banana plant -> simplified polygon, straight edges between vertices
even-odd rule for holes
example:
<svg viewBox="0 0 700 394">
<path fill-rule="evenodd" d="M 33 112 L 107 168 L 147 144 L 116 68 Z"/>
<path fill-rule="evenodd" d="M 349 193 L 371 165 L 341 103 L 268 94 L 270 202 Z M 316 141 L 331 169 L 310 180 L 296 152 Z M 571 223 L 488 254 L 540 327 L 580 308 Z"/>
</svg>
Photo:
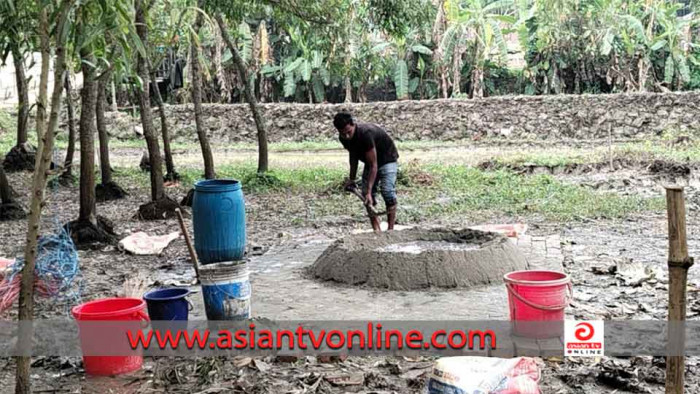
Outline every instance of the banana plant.
<svg viewBox="0 0 700 394">
<path fill-rule="evenodd" d="M 410 79 L 410 73 L 409 66 L 414 58 L 422 59 L 421 55 L 430 56 L 434 53 L 432 50 L 422 43 L 423 33 L 413 29 L 406 36 L 392 37 L 390 40 L 379 43 L 373 48 L 373 52 L 379 54 L 390 57 L 392 64 L 393 71 L 392 75 L 398 100 L 408 100 L 411 93 L 415 92 L 421 79 L 419 76 L 417 79 Z"/>
<path fill-rule="evenodd" d="M 511 25 L 515 23 L 516 19 L 513 14 L 513 0 L 499 0 L 492 2 L 484 0 L 450 0 L 446 5 L 446 16 L 449 26 L 444 35 L 440 45 L 445 58 L 445 64 L 453 64 L 455 75 L 459 75 L 461 68 L 461 57 L 471 46 L 473 54 L 473 63 L 471 79 L 472 85 L 472 97 L 483 97 L 484 85 L 483 79 L 486 60 L 503 62 L 507 54 L 507 46 L 504 37 L 502 24 Z M 458 94 L 458 81 L 452 81 Z"/>
<path fill-rule="evenodd" d="M 280 65 L 269 65 L 263 68 L 263 75 L 274 78 L 283 83 L 283 92 L 285 97 L 292 97 L 296 95 L 300 84 L 306 88 L 310 102 L 325 102 L 325 89 L 331 82 L 331 76 L 327 64 L 327 60 L 323 53 L 322 49 L 316 48 L 317 42 L 311 37 L 304 36 L 298 28 L 288 30 L 290 42 L 292 49 L 289 54 Z"/>
<path fill-rule="evenodd" d="M 697 25 L 698 20 L 692 13 L 684 18 L 677 17 L 677 12 L 681 5 L 675 3 L 671 4 L 664 2 L 660 5 L 663 9 L 659 16 L 658 22 L 662 32 L 656 39 L 651 48 L 654 51 L 662 51 L 667 54 L 664 63 L 664 69 L 663 80 L 670 87 L 675 79 L 677 88 L 690 81 L 690 68 L 688 62 L 692 62 L 695 66 L 700 63 L 689 48 L 698 46 L 690 41 L 689 30 Z"/>
</svg>

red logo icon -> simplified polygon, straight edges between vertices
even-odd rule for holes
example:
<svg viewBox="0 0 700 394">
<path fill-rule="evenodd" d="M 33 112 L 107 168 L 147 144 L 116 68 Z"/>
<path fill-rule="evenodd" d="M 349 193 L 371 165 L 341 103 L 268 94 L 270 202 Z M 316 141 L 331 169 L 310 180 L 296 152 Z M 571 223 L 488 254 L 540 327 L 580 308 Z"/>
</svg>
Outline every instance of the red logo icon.
<svg viewBox="0 0 700 394">
<path fill-rule="evenodd" d="M 586 322 L 582 322 L 577 324 L 574 334 L 577 340 L 583 341 L 587 341 L 591 339 L 594 335 L 595 331 L 591 324 Z"/>
<path fill-rule="evenodd" d="M 596 357 L 604 355 L 604 321 L 581 321 L 565 320 L 565 338 L 564 342 L 565 348 L 565 356 L 580 357 L 578 356 L 589 357 Z"/>
</svg>

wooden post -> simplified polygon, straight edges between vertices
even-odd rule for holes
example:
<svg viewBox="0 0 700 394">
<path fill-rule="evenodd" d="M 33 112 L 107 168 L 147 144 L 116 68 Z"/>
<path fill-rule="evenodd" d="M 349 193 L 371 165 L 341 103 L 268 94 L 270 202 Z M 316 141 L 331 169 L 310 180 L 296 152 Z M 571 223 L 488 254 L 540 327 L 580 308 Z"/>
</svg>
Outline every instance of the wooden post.
<svg viewBox="0 0 700 394">
<path fill-rule="evenodd" d="M 612 142 L 612 123 L 610 123 L 608 127 L 608 134 L 609 140 L 608 138 L 609 152 L 609 156 L 610 170 L 613 171 L 615 170 L 614 165 L 613 157 Z"/>
<path fill-rule="evenodd" d="M 693 263 L 693 259 L 688 254 L 686 232 L 685 207 L 683 187 L 677 186 L 666 186 L 666 193 L 667 200 L 669 252 L 668 260 L 669 274 L 669 298 L 668 319 L 669 323 L 668 336 L 668 349 L 673 351 L 667 357 L 666 380 L 666 393 L 680 394 L 684 392 L 685 358 L 683 354 L 685 346 L 685 325 L 678 323 L 686 320 L 686 286 L 688 269 Z"/>
</svg>

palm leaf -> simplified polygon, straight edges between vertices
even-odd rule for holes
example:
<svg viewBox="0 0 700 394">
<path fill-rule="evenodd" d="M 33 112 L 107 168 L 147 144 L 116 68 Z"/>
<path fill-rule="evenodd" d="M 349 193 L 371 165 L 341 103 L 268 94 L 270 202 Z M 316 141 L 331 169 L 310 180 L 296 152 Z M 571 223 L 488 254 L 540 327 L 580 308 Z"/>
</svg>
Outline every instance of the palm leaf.
<svg viewBox="0 0 700 394">
<path fill-rule="evenodd" d="M 294 74 L 291 72 L 285 72 L 284 75 L 284 95 L 285 97 L 289 97 L 294 95 L 296 91 L 296 83 L 294 78 Z"/>
<path fill-rule="evenodd" d="M 642 22 L 637 18 L 632 15 L 622 15 L 623 20 L 627 23 L 627 26 L 634 31 L 638 38 L 641 42 L 646 43 L 647 39 Z"/>
<path fill-rule="evenodd" d="M 448 28 L 443 36 L 440 46 L 441 46 L 443 54 L 443 60 L 445 64 L 450 64 L 454 55 L 455 48 L 457 47 L 457 42 L 459 34 L 458 33 L 460 26 L 455 24 L 448 27 Z"/>
<path fill-rule="evenodd" d="M 397 98 L 402 99 L 408 97 L 409 84 L 408 77 L 408 68 L 405 60 L 401 59 L 396 64 L 394 75 L 394 81 L 396 89 Z"/>
<path fill-rule="evenodd" d="M 299 69 L 300 70 L 300 74 L 304 82 L 308 82 L 311 78 L 312 67 L 310 62 L 306 59 L 303 59 Z"/>
<path fill-rule="evenodd" d="M 492 19 L 506 23 L 510 25 L 515 25 L 518 21 L 514 16 L 510 15 L 492 15 L 488 18 Z"/>
<path fill-rule="evenodd" d="M 238 33 L 241 38 L 240 47 L 240 52 L 241 56 L 246 62 L 250 62 L 252 56 L 252 52 L 253 42 L 250 27 L 247 23 L 241 22 L 239 26 Z"/>
<path fill-rule="evenodd" d="M 415 77 L 409 81 L 408 92 L 411 94 L 413 94 L 417 89 L 419 85 L 420 79 L 421 78 Z"/>
<path fill-rule="evenodd" d="M 665 40 L 660 40 L 658 41 L 652 45 L 650 49 L 653 51 L 659 50 L 660 49 L 664 47 L 667 43 L 667 41 Z"/>
<path fill-rule="evenodd" d="M 666 62 L 664 72 L 664 81 L 669 84 L 672 82 L 675 70 L 673 58 L 670 54 L 666 59 Z"/>
<path fill-rule="evenodd" d="M 284 73 L 291 73 L 295 71 L 301 64 L 304 60 L 305 59 L 300 57 L 295 60 L 284 68 Z"/>
<path fill-rule="evenodd" d="M 324 67 L 320 70 L 321 77 L 323 81 L 324 85 L 328 86 L 331 82 L 331 75 L 328 69 Z"/>
<path fill-rule="evenodd" d="M 312 86 L 314 95 L 316 98 L 317 102 L 321 102 L 325 101 L 325 85 L 322 77 L 321 77 L 317 74 L 315 74 L 313 80 Z"/>
<path fill-rule="evenodd" d="M 492 27 L 493 31 L 493 35 L 497 46 L 499 48 L 499 52 L 502 60 L 506 58 L 508 53 L 507 43 L 503 35 L 501 28 L 495 20 L 490 20 L 489 22 Z"/>
<path fill-rule="evenodd" d="M 323 60 L 323 58 L 319 50 L 314 50 L 313 53 L 312 61 L 312 65 L 313 69 L 317 69 L 321 68 Z"/>
<path fill-rule="evenodd" d="M 425 46 L 424 45 L 416 44 L 411 47 L 411 51 L 426 55 L 432 55 L 433 51 Z"/>
<path fill-rule="evenodd" d="M 614 35 L 612 31 L 608 30 L 602 39 L 600 51 L 603 56 L 607 56 L 611 53 L 613 46 Z"/>
<path fill-rule="evenodd" d="M 487 5 L 483 8 L 483 13 L 503 13 L 503 11 L 507 11 L 513 9 L 514 4 L 514 0 L 499 0 L 491 3 Z"/>
<path fill-rule="evenodd" d="M 262 67 L 261 72 L 263 75 L 268 76 L 272 75 L 282 70 L 282 66 L 274 66 L 267 64 Z"/>
<path fill-rule="evenodd" d="M 379 53 L 383 52 L 386 48 L 392 45 L 392 43 L 390 42 L 383 42 L 376 45 L 372 48 L 372 52 L 375 53 Z"/>
</svg>

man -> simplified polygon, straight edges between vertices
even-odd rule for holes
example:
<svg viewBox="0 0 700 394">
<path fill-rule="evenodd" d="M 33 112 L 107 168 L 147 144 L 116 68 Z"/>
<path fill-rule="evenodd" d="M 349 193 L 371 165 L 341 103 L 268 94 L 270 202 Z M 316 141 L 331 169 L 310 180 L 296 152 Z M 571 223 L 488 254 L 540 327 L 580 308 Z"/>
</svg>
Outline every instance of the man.
<svg viewBox="0 0 700 394">
<path fill-rule="evenodd" d="M 384 129 L 375 124 L 355 122 L 351 114 L 346 112 L 340 112 L 335 115 L 333 123 L 339 134 L 339 140 L 349 153 L 350 165 L 350 173 L 349 178 L 346 182 L 346 187 L 354 184 L 357 175 L 358 161 L 362 161 L 364 165 L 362 180 L 362 192 L 367 210 L 371 213 L 371 207 L 376 206 L 377 187 L 379 186 L 387 210 L 388 222 L 388 230 L 393 230 L 396 218 L 397 201 L 395 188 L 397 176 L 397 162 L 399 155 L 392 139 Z M 375 232 L 381 232 L 379 218 L 370 214 L 372 227 Z"/>
</svg>

